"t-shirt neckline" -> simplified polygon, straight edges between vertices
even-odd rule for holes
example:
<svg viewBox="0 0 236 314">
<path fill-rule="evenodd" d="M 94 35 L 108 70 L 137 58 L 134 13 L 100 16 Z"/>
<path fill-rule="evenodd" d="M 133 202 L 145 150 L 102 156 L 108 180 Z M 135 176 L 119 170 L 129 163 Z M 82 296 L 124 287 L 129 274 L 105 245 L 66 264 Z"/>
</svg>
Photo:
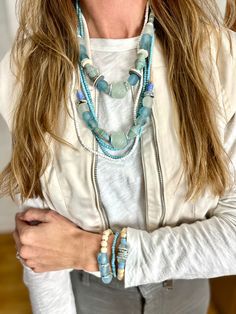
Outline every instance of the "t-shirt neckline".
<svg viewBox="0 0 236 314">
<path fill-rule="evenodd" d="M 116 52 L 125 51 L 129 50 L 136 49 L 138 45 L 139 36 L 135 37 L 118 39 L 96 38 L 91 38 L 90 41 L 91 50 L 93 51 L 97 51 Z"/>
</svg>

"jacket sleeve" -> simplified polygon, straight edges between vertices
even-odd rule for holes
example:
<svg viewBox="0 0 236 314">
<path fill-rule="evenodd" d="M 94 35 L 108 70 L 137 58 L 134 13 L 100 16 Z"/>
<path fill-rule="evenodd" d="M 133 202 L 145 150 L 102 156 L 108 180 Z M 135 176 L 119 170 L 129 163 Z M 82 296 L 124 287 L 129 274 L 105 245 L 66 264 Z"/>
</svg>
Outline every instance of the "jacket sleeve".
<svg viewBox="0 0 236 314">
<path fill-rule="evenodd" d="M 62 314 L 66 313 L 71 314 L 76 314 L 76 310 L 74 296 L 71 283 L 70 276 L 70 269 L 41 273 L 37 273 L 33 272 L 30 268 L 22 264 L 23 268 L 23 280 L 29 291 L 30 298 L 32 309 L 34 314 Z M 22 211 L 29 207 L 34 208 L 45 208 L 46 204 L 39 199 L 29 199 L 19 206 Z"/>
<path fill-rule="evenodd" d="M 217 207 L 209 211 L 205 220 L 195 222 L 191 224 L 184 223 L 179 226 L 173 227 L 166 226 L 154 231 L 150 233 L 146 231 L 127 228 L 127 239 L 129 252 L 126 264 L 125 279 L 125 288 L 144 284 L 161 282 L 170 279 L 185 279 L 210 278 L 236 274 L 236 181 L 235 177 L 236 161 L 236 90 L 235 86 L 236 82 L 236 38 L 235 33 L 230 32 L 232 43 L 231 52 L 226 43 L 226 37 L 223 38 L 216 63 L 222 93 L 225 103 L 224 104 L 227 116 L 227 122 L 224 133 L 224 147 L 231 160 L 230 170 L 233 180 L 233 184 L 219 200 Z"/>
<path fill-rule="evenodd" d="M 33 311 L 34 314 L 62 314 L 66 313 L 71 314 L 76 314 L 75 302 L 70 279 L 70 270 L 41 273 L 35 273 L 29 268 L 23 265 L 24 271 L 24 284 L 28 287 Z M 0 64 L 0 112 L 7 124 L 9 129 L 11 130 L 11 124 L 16 96 L 17 95 L 16 91 L 17 89 L 15 76 L 10 68 L 10 53 L 7 53 Z M 19 205 L 20 210 L 23 210 L 29 207 L 45 208 L 46 204 L 44 204 L 38 199 L 32 199 L 27 201 L 23 204 Z"/>
</svg>

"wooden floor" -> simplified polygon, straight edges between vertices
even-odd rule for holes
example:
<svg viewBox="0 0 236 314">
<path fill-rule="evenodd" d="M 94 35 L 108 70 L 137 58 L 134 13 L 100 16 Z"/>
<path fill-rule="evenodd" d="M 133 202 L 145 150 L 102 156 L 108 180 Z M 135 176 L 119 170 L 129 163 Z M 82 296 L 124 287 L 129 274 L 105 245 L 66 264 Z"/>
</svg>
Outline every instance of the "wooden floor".
<svg viewBox="0 0 236 314">
<path fill-rule="evenodd" d="M 28 293 L 22 282 L 22 269 L 21 265 L 15 256 L 15 248 L 12 236 L 7 234 L 8 235 L 0 235 L 0 314 L 32 314 L 29 301 Z M 218 314 L 223 312 L 218 312 L 212 304 L 207 314 Z M 236 314 L 236 310 L 235 312 L 228 311 L 230 312 L 224 312 L 226 314 Z M 217 280 L 215 289 L 218 291 L 217 285 L 219 283 Z M 168 314 L 173 314 L 171 313 L 165 313 Z M 229 295 L 227 292 L 227 296 Z M 226 301 L 229 302 L 229 300 Z"/>
<path fill-rule="evenodd" d="M 0 314 L 30 314 L 32 313 L 29 302 L 28 293 L 22 282 L 22 268 L 20 263 L 15 257 L 15 248 L 13 240 L 11 235 L 0 235 Z"/>
</svg>

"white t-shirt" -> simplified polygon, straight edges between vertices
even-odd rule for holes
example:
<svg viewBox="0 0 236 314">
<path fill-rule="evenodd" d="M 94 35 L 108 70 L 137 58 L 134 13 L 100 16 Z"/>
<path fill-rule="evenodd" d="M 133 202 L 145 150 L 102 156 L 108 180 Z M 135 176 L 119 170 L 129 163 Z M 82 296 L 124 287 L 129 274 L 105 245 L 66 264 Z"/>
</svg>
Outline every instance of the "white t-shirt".
<svg viewBox="0 0 236 314">
<path fill-rule="evenodd" d="M 99 190 L 102 203 L 105 208 L 110 226 L 114 230 L 118 230 L 125 226 L 129 226 L 139 229 L 146 229 L 145 214 L 145 198 L 143 174 L 140 149 L 140 141 L 138 146 L 132 154 L 126 160 L 120 160 L 110 161 L 98 156 L 97 167 L 97 177 Z M 93 64 L 97 66 L 108 82 L 120 81 L 124 81 L 128 79 L 130 69 L 134 67 L 137 56 L 138 37 L 123 39 L 91 39 L 91 49 Z M 97 92 L 98 106 L 98 114 L 99 126 L 108 132 L 112 132 L 122 130 L 126 133 L 133 123 L 134 99 L 137 93 L 138 87 L 134 87 L 134 96 L 131 89 L 124 99 L 114 99 L 103 93 Z"/>
</svg>

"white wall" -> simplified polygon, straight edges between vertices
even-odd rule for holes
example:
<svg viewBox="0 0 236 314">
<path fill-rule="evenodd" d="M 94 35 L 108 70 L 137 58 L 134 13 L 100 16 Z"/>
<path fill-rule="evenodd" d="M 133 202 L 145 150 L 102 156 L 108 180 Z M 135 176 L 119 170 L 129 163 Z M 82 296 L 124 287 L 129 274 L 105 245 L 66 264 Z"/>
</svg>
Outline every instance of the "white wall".
<svg viewBox="0 0 236 314">
<path fill-rule="evenodd" d="M 15 14 L 15 0 L 1 0 L 0 3 L 0 58 L 1 59 L 4 55 L 10 48 L 12 42 L 17 25 Z M 14 217 L 16 210 L 15 206 L 9 198 L 5 198 L 0 200 L 0 232 L 5 232 L 14 229 Z M 6 164 L 10 160 L 11 147 L 11 143 L 10 136 L 5 123 L 0 116 L 0 171 Z"/>
</svg>

